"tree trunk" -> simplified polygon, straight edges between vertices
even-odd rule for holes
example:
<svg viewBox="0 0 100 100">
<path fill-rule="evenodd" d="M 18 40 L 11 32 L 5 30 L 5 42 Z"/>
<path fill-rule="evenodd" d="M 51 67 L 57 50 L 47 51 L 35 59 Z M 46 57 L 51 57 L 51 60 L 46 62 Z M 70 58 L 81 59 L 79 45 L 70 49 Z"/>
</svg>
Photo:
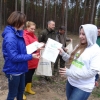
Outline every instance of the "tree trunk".
<svg viewBox="0 0 100 100">
<path fill-rule="evenodd" d="M 68 0 L 66 0 L 66 9 L 65 22 L 65 34 L 67 37 L 67 23 L 68 11 Z"/>
<path fill-rule="evenodd" d="M 96 0 L 94 13 L 93 19 L 93 23 L 97 25 L 97 20 L 96 22 L 97 19 L 95 21 L 95 16 L 97 18 L 97 14 L 96 16 L 98 10 L 97 9 L 98 3 L 100 3 L 100 1 L 98 0 Z M 99 10 L 99 7 L 98 8 Z"/>
<path fill-rule="evenodd" d="M 65 0 L 62 0 L 62 21 L 61 23 L 64 27 L 64 21 L 65 9 Z"/>
<path fill-rule="evenodd" d="M 88 1 L 85 0 L 84 2 L 84 6 L 83 10 L 84 8 L 83 13 L 82 24 L 84 24 L 85 13 L 86 9 L 86 2 Z"/>
<path fill-rule="evenodd" d="M 31 4 L 30 7 L 31 5 L 31 14 L 30 12 L 31 16 L 31 19 L 33 22 L 34 18 L 34 7 L 33 0 L 30 0 Z"/>
<path fill-rule="evenodd" d="M 77 26 L 78 18 L 78 5 L 79 7 L 78 3 L 79 4 L 78 0 L 74 0 L 76 1 L 75 9 L 75 13 L 74 26 L 74 32 L 78 31 L 77 30 Z"/>
<path fill-rule="evenodd" d="M 2 30 L 2 0 L 0 0 L 0 30 Z"/>
<path fill-rule="evenodd" d="M 37 0 L 36 0 L 35 9 L 35 17 L 34 15 L 35 19 L 34 18 L 36 25 L 37 23 L 37 19 L 38 21 L 37 16 L 38 16 L 37 12 L 38 6 L 37 7 L 38 3 L 37 5 Z"/>
<path fill-rule="evenodd" d="M 93 22 L 94 14 L 96 2 L 96 0 L 94 0 L 93 3 L 92 11 L 91 14 L 91 18 L 90 22 L 92 25 Z"/>
<path fill-rule="evenodd" d="M 56 2 L 58 1 L 55 0 L 54 6 L 55 14 L 54 19 L 56 24 Z"/>
<path fill-rule="evenodd" d="M 84 22 L 84 24 L 89 23 L 90 23 L 90 15 L 91 11 L 90 13 L 91 9 L 91 0 L 87 0 L 86 5 L 86 10 L 84 11 L 86 11 L 84 19 L 85 19 Z"/>
<path fill-rule="evenodd" d="M 7 12 L 6 8 L 7 6 L 6 2 L 8 1 L 4 0 L 4 27 L 6 24 L 6 13 L 7 15 L 6 11 Z"/>
<path fill-rule="evenodd" d="M 24 13 L 24 0 L 21 0 L 21 12 Z"/>
<path fill-rule="evenodd" d="M 50 0 L 48 0 L 47 5 L 47 23 L 50 19 Z"/>
<path fill-rule="evenodd" d="M 45 0 L 42 0 L 43 4 L 43 28 L 44 30 L 45 22 Z"/>
<path fill-rule="evenodd" d="M 15 11 L 17 11 L 17 0 L 15 0 Z"/>
<path fill-rule="evenodd" d="M 28 14 L 28 4 L 27 0 L 26 0 L 25 5 L 26 3 L 26 12 L 25 13 L 27 17 Z"/>
</svg>

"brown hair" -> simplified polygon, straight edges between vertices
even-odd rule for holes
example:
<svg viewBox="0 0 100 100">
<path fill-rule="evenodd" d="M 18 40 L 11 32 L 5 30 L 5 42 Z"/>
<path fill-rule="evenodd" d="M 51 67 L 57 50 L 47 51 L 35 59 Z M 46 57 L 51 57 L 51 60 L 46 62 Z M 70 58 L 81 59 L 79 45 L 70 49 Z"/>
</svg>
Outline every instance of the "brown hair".
<svg viewBox="0 0 100 100">
<path fill-rule="evenodd" d="M 71 54 L 70 58 L 69 59 L 69 64 L 71 64 L 74 59 L 74 56 L 76 60 L 77 59 L 78 59 L 82 53 L 83 53 L 87 46 L 87 43 L 83 44 L 80 43 L 76 48 Z M 80 51 L 79 54 L 75 57 L 76 54 L 79 50 Z M 81 25 L 80 29 L 84 28 L 82 27 Z"/>
<path fill-rule="evenodd" d="M 27 21 L 26 24 L 26 28 L 30 27 L 32 25 L 36 26 L 36 24 L 35 23 L 31 21 Z"/>
<path fill-rule="evenodd" d="M 26 15 L 25 14 L 20 12 L 21 11 L 14 11 L 14 13 L 13 11 L 9 17 L 8 17 L 7 21 L 8 25 L 10 25 L 14 27 L 19 28 L 26 22 Z"/>
</svg>

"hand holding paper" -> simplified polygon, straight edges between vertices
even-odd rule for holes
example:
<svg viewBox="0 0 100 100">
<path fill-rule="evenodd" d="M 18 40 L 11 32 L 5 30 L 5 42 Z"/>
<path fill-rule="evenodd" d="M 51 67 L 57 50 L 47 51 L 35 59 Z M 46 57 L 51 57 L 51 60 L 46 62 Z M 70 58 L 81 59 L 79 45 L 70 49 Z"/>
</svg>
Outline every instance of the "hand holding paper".
<svg viewBox="0 0 100 100">
<path fill-rule="evenodd" d="M 34 53 L 36 54 L 32 54 L 32 57 L 36 59 L 39 59 L 40 58 L 40 54 L 38 53 Z"/>
<path fill-rule="evenodd" d="M 39 50 L 43 50 L 45 46 L 45 43 L 41 42 L 40 41 L 41 46 L 43 43 L 43 46 L 38 48 Z"/>
<path fill-rule="evenodd" d="M 44 51 L 42 55 L 43 58 L 49 61 L 54 62 L 55 62 L 57 57 L 59 53 L 59 50 L 58 49 L 62 47 L 62 44 L 52 39 L 48 38 L 48 40 L 45 47 Z"/>
<path fill-rule="evenodd" d="M 58 49 L 60 54 L 61 54 L 65 51 L 61 48 Z"/>
<path fill-rule="evenodd" d="M 43 45 L 44 47 L 44 43 L 40 43 L 36 41 L 26 46 L 27 52 L 27 54 L 31 54 L 35 51 L 42 47 Z"/>
</svg>

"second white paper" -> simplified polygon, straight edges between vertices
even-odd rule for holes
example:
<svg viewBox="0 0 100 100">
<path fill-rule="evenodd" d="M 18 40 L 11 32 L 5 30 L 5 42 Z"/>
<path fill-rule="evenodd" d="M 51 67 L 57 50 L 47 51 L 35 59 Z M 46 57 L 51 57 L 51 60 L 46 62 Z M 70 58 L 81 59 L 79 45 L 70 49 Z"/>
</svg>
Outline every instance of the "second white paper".
<svg viewBox="0 0 100 100">
<path fill-rule="evenodd" d="M 59 53 L 59 50 L 58 49 L 62 47 L 62 44 L 52 39 L 48 38 L 44 51 L 42 55 L 43 58 L 48 60 L 49 61 L 50 61 L 54 63 L 55 63 L 56 60 Z"/>
</svg>

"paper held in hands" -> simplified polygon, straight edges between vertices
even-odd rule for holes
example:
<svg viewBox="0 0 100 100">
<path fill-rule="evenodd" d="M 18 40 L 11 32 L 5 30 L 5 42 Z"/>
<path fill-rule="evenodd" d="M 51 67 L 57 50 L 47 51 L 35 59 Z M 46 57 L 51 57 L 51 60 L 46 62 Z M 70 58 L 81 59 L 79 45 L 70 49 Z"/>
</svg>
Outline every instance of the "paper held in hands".
<svg viewBox="0 0 100 100">
<path fill-rule="evenodd" d="M 42 55 L 43 58 L 54 63 L 55 63 L 57 57 L 59 53 L 59 50 L 58 49 L 62 47 L 62 44 L 52 39 L 48 38 L 44 51 Z"/>
<path fill-rule="evenodd" d="M 43 46 L 45 44 L 40 43 L 36 41 L 26 46 L 27 54 L 31 54 L 35 51 Z"/>
</svg>

